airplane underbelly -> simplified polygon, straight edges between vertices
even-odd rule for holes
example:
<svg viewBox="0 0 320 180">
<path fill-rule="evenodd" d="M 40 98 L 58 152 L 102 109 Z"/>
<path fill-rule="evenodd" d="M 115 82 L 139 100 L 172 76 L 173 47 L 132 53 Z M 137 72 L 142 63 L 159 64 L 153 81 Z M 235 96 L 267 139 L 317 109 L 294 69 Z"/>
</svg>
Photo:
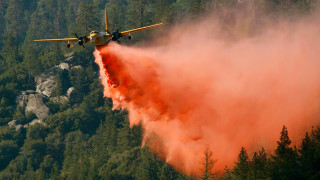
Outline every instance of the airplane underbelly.
<svg viewBox="0 0 320 180">
<path fill-rule="evenodd" d="M 102 45 L 103 44 L 103 40 L 104 38 L 99 35 L 95 35 L 97 36 L 94 36 L 90 38 L 90 42 L 96 45 Z"/>
</svg>

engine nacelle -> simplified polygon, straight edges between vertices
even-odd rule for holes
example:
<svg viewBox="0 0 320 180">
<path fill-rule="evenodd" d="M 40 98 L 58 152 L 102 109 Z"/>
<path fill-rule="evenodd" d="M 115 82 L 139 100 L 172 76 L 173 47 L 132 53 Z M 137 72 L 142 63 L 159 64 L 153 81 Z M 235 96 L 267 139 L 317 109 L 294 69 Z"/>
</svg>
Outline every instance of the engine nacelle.
<svg viewBox="0 0 320 180">
<path fill-rule="evenodd" d="M 72 48 L 73 46 L 74 45 L 70 44 L 72 42 L 68 41 L 67 48 Z"/>
<path fill-rule="evenodd" d="M 129 32 L 128 39 L 129 40 L 133 39 L 132 38 L 131 32 L 130 34 Z"/>
<path fill-rule="evenodd" d="M 67 43 L 67 48 L 72 48 L 73 46 L 74 45 L 68 44 Z"/>
</svg>

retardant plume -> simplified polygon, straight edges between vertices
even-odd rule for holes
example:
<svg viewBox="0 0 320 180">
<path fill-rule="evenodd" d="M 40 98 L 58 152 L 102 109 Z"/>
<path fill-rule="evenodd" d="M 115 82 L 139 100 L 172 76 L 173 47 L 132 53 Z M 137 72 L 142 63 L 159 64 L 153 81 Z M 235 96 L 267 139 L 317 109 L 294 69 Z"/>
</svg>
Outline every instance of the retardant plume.
<svg viewBox="0 0 320 180">
<path fill-rule="evenodd" d="M 199 174 L 204 149 L 209 145 L 213 153 L 216 169 L 223 169 L 225 165 L 232 166 L 242 146 L 246 148 L 250 153 L 264 147 L 270 152 L 275 149 L 283 124 L 288 127 L 290 138 L 295 142 L 301 141 L 303 133 L 319 122 L 320 78 L 320 24 L 317 19 L 307 23 L 281 23 L 276 26 L 269 26 L 265 32 L 258 36 L 229 41 L 222 37 L 217 24 L 210 21 L 206 21 L 190 26 L 177 27 L 167 31 L 171 34 L 165 37 L 166 43 L 149 47 L 130 47 L 113 44 L 95 51 L 95 58 L 100 67 L 100 72 L 104 89 L 104 95 L 113 99 L 114 107 L 128 109 L 130 125 L 141 125 L 144 129 L 143 143 L 149 146 L 162 158 L 177 169 L 189 175 Z"/>
</svg>

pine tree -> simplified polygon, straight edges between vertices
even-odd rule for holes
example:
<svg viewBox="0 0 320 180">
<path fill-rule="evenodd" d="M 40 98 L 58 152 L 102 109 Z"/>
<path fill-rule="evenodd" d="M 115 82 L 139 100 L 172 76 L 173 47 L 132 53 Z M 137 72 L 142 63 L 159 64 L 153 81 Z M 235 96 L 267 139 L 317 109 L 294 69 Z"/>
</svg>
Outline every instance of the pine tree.
<svg viewBox="0 0 320 180">
<path fill-rule="evenodd" d="M 287 16 L 289 15 L 289 11 L 291 7 L 291 0 L 279 0 L 279 8 L 280 12 L 284 13 L 286 17 Z"/>
<path fill-rule="evenodd" d="M 159 179 L 157 174 L 158 170 L 158 167 L 156 159 L 156 155 L 150 152 L 150 151 L 147 147 L 143 147 L 140 152 L 141 154 L 141 161 L 137 170 L 137 177 L 139 177 L 141 179 L 151 179 L 155 180 Z"/>
<path fill-rule="evenodd" d="M 239 179 L 246 179 L 250 177 L 250 162 L 246 149 L 243 147 L 242 147 L 239 155 L 238 156 L 238 161 L 236 162 L 236 166 L 234 167 L 233 174 Z"/>
<path fill-rule="evenodd" d="M 251 167 L 253 172 L 253 178 L 256 179 L 266 179 L 268 174 L 267 173 L 267 155 L 263 147 L 258 153 L 255 152 L 252 159 L 251 163 Z"/>
<path fill-rule="evenodd" d="M 17 44 L 17 41 L 10 33 L 7 38 L 6 42 L 3 48 L 2 49 L 1 54 L 5 60 L 6 64 L 6 69 L 15 68 L 19 61 L 20 61 L 19 52 L 18 53 L 19 48 Z"/>
<path fill-rule="evenodd" d="M 8 3 L 8 0 L 1 0 L 0 3 L 0 37 L 1 39 L 4 38 L 3 34 L 5 30 L 5 24 L 6 26 L 5 18 L 4 18 Z M 3 41 L 0 40 L 0 50 L 2 46 L 3 45 Z"/>
<path fill-rule="evenodd" d="M 77 13 L 77 16 L 75 20 L 76 23 L 74 24 L 73 31 L 75 34 L 76 32 L 78 36 L 84 36 L 89 34 L 89 31 L 95 30 L 99 30 L 101 25 L 100 24 L 100 18 L 98 18 L 97 9 L 97 7 L 93 4 L 87 4 L 81 3 L 79 9 Z"/>
<path fill-rule="evenodd" d="M 24 51 L 24 58 L 23 62 L 26 67 L 27 67 L 28 71 L 28 78 L 30 86 L 32 82 L 32 80 L 31 78 L 35 75 L 40 73 L 41 67 L 41 65 L 38 61 L 37 63 L 37 59 L 36 55 L 35 50 L 32 44 L 28 45 L 27 45 Z"/>
<path fill-rule="evenodd" d="M 178 175 L 179 175 L 171 166 L 166 163 L 165 162 L 163 166 L 162 166 L 159 178 L 161 180 L 167 180 L 178 179 Z"/>
<path fill-rule="evenodd" d="M 316 144 L 315 143 L 310 137 L 308 133 L 306 133 L 306 135 L 302 142 L 302 143 L 299 150 L 299 155 L 300 153 L 299 159 L 298 159 L 301 166 L 301 174 L 303 174 L 304 179 L 311 179 L 314 172 L 313 171 L 313 167 L 315 163 L 314 161 L 315 157 L 314 158 Z"/>
<path fill-rule="evenodd" d="M 8 7 L 6 11 L 5 17 L 6 23 L 6 34 L 12 33 L 12 36 L 18 40 L 22 40 L 24 35 L 25 29 L 27 28 L 24 17 L 24 6 L 23 0 L 9 0 Z"/>
<path fill-rule="evenodd" d="M 297 170 L 299 167 L 297 161 L 297 151 L 291 147 L 290 148 L 291 140 L 289 139 L 287 127 L 283 126 L 280 137 L 280 140 L 276 142 L 278 145 L 275 151 L 275 155 L 271 155 L 271 170 L 272 174 L 271 174 L 273 178 L 288 179 L 297 179 L 301 178 Z"/>
<path fill-rule="evenodd" d="M 232 180 L 232 171 L 226 166 L 225 166 L 223 175 L 218 179 L 225 180 Z"/>
<path fill-rule="evenodd" d="M 127 13 L 127 19 L 126 23 L 129 27 L 130 28 L 146 26 L 146 25 L 150 24 L 152 15 L 150 11 L 148 10 L 148 6 L 152 5 L 150 0 L 128 0 L 128 5 L 126 15 Z"/>
<path fill-rule="evenodd" d="M 108 17 L 110 29 L 111 31 L 115 31 L 118 29 L 122 30 L 127 27 L 125 27 L 125 20 L 126 12 L 125 14 L 126 8 L 126 3 L 123 1 L 125 0 L 109 0 L 106 6 L 108 14 Z M 105 23 L 104 21 L 104 27 L 101 29 L 105 29 Z"/>
<path fill-rule="evenodd" d="M 156 0 L 153 4 L 153 13 L 154 11 L 153 19 L 153 23 L 157 23 L 162 22 L 167 24 L 168 23 L 172 23 L 174 20 L 175 14 L 175 10 L 173 5 L 173 1 L 171 0 Z"/>
<path fill-rule="evenodd" d="M 200 178 L 204 180 L 210 180 L 215 178 L 214 173 L 212 171 L 214 170 L 212 169 L 215 163 L 215 162 L 212 158 L 213 152 L 208 148 L 210 147 L 206 147 L 205 151 L 204 152 L 204 156 L 202 160 L 202 173 Z"/>
</svg>

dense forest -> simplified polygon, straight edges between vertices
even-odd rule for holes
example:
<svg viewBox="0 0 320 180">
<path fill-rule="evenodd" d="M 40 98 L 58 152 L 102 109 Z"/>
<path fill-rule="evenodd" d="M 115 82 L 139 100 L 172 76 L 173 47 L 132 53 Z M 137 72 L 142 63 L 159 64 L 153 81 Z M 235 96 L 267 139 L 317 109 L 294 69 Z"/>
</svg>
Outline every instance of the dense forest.
<svg viewBox="0 0 320 180">
<path fill-rule="evenodd" d="M 41 38 L 74 37 L 75 32 L 81 36 L 88 34 L 91 29 L 102 30 L 104 26 L 104 10 L 107 6 L 111 28 L 123 30 L 160 22 L 164 22 L 167 26 L 203 16 L 210 12 L 217 13 L 234 9 L 247 9 L 252 16 L 255 24 L 261 22 L 264 16 L 268 16 L 275 20 L 283 18 L 293 20 L 298 16 L 314 12 L 319 1 L 315 0 L 92 0 L 0 0 L 0 7 L 0 179 L 193 179 L 197 178 L 206 179 L 320 179 L 320 128 L 316 125 L 306 133 L 300 145 L 292 147 L 288 129 L 284 126 L 280 134 L 275 151 L 270 155 L 263 149 L 252 154 L 247 153 L 245 147 L 239 150 L 238 159 L 232 167 L 214 173 L 209 169 L 214 169 L 214 158 L 211 152 L 204 152 L 203 173 L 198 177 L 189 177 L 175 170 L 150 151 L 147 146 L 141 147 L 141 141 L 143 130 L 139 127 L 130 128 L 126 111 L 112 110 L 112 100 L 103 97 L 103 88 L 99 80 L 98 69 L 93 56 L 94 46 L 78 47 L 69 50 L 64 43 L 34 43 L 33 40 Z M 143 45 L 149 32 L 137 33 L 131 45 Z M 42 82 L 52 82 L 53 90 L 49 85 L 45 86 Z M 42 108 L 47 114 L 37 111 L 38 106 Z"/>
</svg>

